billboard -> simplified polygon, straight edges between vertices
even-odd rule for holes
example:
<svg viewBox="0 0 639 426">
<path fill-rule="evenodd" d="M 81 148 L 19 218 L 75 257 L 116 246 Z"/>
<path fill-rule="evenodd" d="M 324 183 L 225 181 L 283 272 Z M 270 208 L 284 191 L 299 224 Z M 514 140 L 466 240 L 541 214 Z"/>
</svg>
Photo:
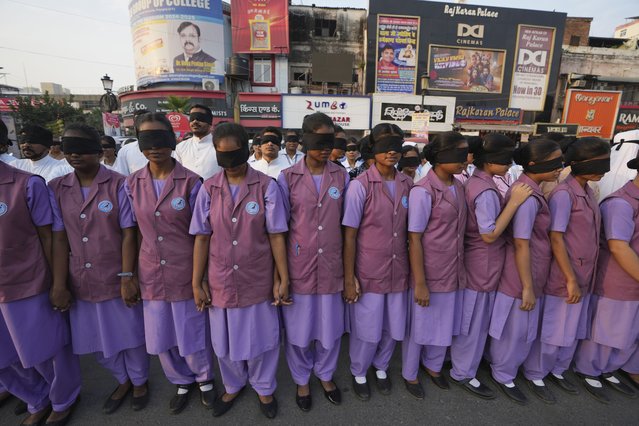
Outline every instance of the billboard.
<svg viewBox="0 0 639 426">
<path fill-rule="evenodd" d="M 513 69 L 513 73 L 510 94 L 509 107 L 533 111 L 543 111 L 545 103 L 552 57 L 555 33 L 555 28 L 525 25 L 519 25 Z"/>
<path fill-rule="evenodd" d="M 289 53 L 289 39 L 288 0 L 232 0 L 231 5 L 232 39 L 233 53 L 258 53 L 285 54 Z"/>
<path fill-rule="evenodd" d="M 334 123 L 341 126 L 346 130 L 366 130 L 370 129 L 370 117 L 371 101 L 370 97 L 362 96 L 343 96 L 321 95 L 288 95 L 284 94 L 282 97 L 282 111 L 283 127 L 297 129 L 301 128 L 305 116 L 317 112 L 321 112 L 331 117 Z"/>
<path fill-rule="evenodd" d="M 566 99 L 563 112 L 563 122 L 579 124 L 579 130 L 576 137 L 593 136 L 608 139 L 613 137 L 614 129 L 621 99 L 622 91 L 607 91 L 581 90 L 569 89 L 566 95 Z"/>
<path fill-rule="evenodd" d="M 490 107 L 470 106 L 458 105 L 455 110 L 455 121 L 460 122 L 482 124 L 521 124 L 523 116 L 522 110 L 502 107 Z"/>
<path fill-rule="evenodd" d="M 386 92 L 407 93 L 411 94 L 415 93 L 417 69 L 418 45 L 420 18 L 412 16 L 378 15 L 377 20 L 376 58 L 375 73 L 375 92 L 381 93 Z"/>
<path fill-rule="evenodd" d="M 422 100 L 422 96 L 414 95 L 373 94 L 372 119 L 372 126 L 382 123 L 389 123 L 398 125 L 403 131 L 412 131 L 413 127 L 412 123 L 414 114 L 418 114 L 425 110 L 429 112 L 429 121 L 428 130 L 439 132 L 448 131 L 452 130 L 455 112 L 455 97 L 445 97 L 425 96 Z"/>
<path fill-rule="evenodd" d="M 142 87 L 155 83 L 168 82 L 182 82 L 201 83 L 203 78 L 224 81 L 224 41 L 221 0 L 215 0 L 180 2 L 169 0 L 134 0 L 129 3 L 129 11 L 133 43 L 135 70 L 137 86 Z"/>
<path fill-rule="evenodd" d="M 120 121 L 120 118 L 118 114 L 103 112 L 102 114 L 104 135 L 109 136 L 118 136 L 116 137 L 122 136 Z"/>
<path fill-rule="evenodd" d="M 506 50 L 488 49 L 471 49 L 448 46 L 430 45 L 429 50 L 428 72 L 429 78 L 427 88 L 437 90 L 491 93 L 501 93 L 503 85 L 504 66 L 506 54 Z"/>
<path fill-rule="evenodd" d="M 614 133 L 616 133 L 639 129 L 639 106 L 635 105 L 621 105 L 618 115 Z"/>
</svg>

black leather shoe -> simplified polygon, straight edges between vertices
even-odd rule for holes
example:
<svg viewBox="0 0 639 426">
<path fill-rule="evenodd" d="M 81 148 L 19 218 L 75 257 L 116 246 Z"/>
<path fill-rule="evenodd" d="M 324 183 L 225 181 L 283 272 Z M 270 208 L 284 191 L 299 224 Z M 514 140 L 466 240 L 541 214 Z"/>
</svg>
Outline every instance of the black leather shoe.
<svg viewBox="0 0 639 426">
<path fill-rule="evenodd" d="M 212 407 L 212 411 L 213 417 L 220 417 L 231 409 L 234 403 L 239 397 L 245 388 L 242 388 L 231 401 L 223 401 L 223 397 L 226 393 L 222 395 L 214 401 Z"/>
<path fill-rule="evenodd" d="M 324 390 L 324 394 L 326 399 L 331 403 L 335 405 L 340 405 L 342 400 L 341 392 L 339 388 L 335 385 L 335 389 L 334 389 L 330 391 Z"/>
<path fill-rule="evenodd" d="M 495 399 L 496 397 L 493 391 L 487 386 L 480 382 L 479 386 L 475 387 L 470 384 L 470 379 L 466 379 L 458 381 L 451 377 L 450 376 L 450 380 L 475 396 L 484 399 L 488 400 Z"/>
<path fill-rule="evenodd" d="M 132 389 L 132 384 L 124 395 L 120 399 L 116 399 L 112 398 L 114 394 L 119 390 L 119 386 L 115 389 L 103 405 L 102 409 L 102 413 L 107 415 L 111 414 L 117 410 L 121 405 L 131 391 Z"/>
<path fill-rule="evenodd" d="M 304 396 L 296 395 L 296 403 L 299 408 L 304 412 L 308 412 L 311 410 L 312 406 L 312 398 L 310 394 Z"/>
<path fill-rule="evenodd" d="M 546 378 L 553 383 L 562 390 L 567 393 L 573 395 L 579 395 L 579 391 L 575 385 L 565 377 L 561 379 L 557 377 L 550 373 Z"/>
<path fill-rule="evenodd" d="M 353 390 L 357 398 L 363 401 L 367 401 L 371 398 L 370 387 L 368 381 L 362 384 L 357 383 L 353 375 L 352 382 Z"/>
<path fill-rule="evenodd" d="M 390 395 L 392 387 L 392 384 L 390 379 L 388 376 L 384 379 L 380 379 L 375 374 L 376 385 L 379 392 L 383 395 Z"/>
<path fill-rule="evenodd" d="M 637 394 L 634 389 L 619 379 L 615 374 L 611 373 L 602 374 L 603 381 L 601 382 L 606 384 L 605 385 L 610 387 L 620 393 L 627 397 L 632 398 L 636 398 Z M 612 377 L 618 380 L 618 383 L 614 383 L 608 380 L 606 380 L 606 379 Z"/>
<path fill-rule="evenodd" d="M 404 379 L 405 386 L 407 391 L 414 397 L 420 400 L 424 399 L 425 394 L 422 386 L 420 382 L 415 383 L 411 383 L 408 381 Z"/>
<path fill-rule="evenodd" d="M 598 401 L 604 404 L 610 404 L 610 399 L 607 395 L 600 378 L 588 376 L 579 373 L 575 373 L 582 379 L 581 381 L 583 385 L 588 392 L 588 394 Z M 600 387 L 592 386 L 585 380 L 587 379 L 595 380 L 601 383 Z"/>
<path fill-rule="evenodd" d="M 526 405 L 528 402 L 528 400 L 524 393 L 515 385 L 514 387 L 510 388 L 498 382 L 491 376 L 491 378 L 494 383 L 510 400 L 521 405 Z"/>
<path fill-rule="evenodd" d="M 181 394 L 175 394 L 170 401 L 169 408 L 171 414 L 178 414 L 184 410 L 188 403 L 190 392 L 193 387 L 193 383 L 189 385 L 178 385 L 176 389 L 184 389 L 188 392 Z"/>
<path fill-rule="evenodd" d="M 278 408 L 278 404 L 276 399 L 274 395 L 272 397 L 272 401 L 269 403 L 262 403 L 260 399 L 258 398 L 259 405 L 262 412 L 267 418 L 272 419 L 276 417 L 277 415 Z"/>
<path fill-rule="evenodd" d="M 198 382 L 198 386 L 200 390 L 200 401 L 207 409 L 211 409 L 215 400 L 217 399 L 217 392 L 213 380 L 205 382 L 199 383 Z M 212 385 L 212 389 L 208 391 L 202 391 L 201 388 L 208 384 Z"/>
<path fill-rule="evenodd" d="M 31 426 L 35 425 L 38 426 L 44 425 L 48 417 L 52 410 L 52 406 L 49 406 L 38 412 L 33 414 L 29 413 L 29 415 L 25 418 L 24 418 L 20 424 L 21 426 L 25 424 L 25 421 L 31 417 L 32 415 L 36 415 L 40 416 L 39 420 L 35 423 L 31 423 Z"/>
<path fill-rule="evenodd" d="M 629 373 L 621 369 L 619 369 L 618 371 L 617 369 L 617 374 L 626 378 L 629 383 L 638 391 L 639 391 L 639 383 L 634 380 Z"/>
<path fill-rule="evenodd" d="M 135 411 L 139 411 L 143 409 L 147 406 L 149 399 L 149 389 L 148 382 L 143 385 L 146 389 L 146 393 L 142 395 L 137 397 L 134 394 L 132 397 L 131 404 L 131 408 Z"/>
<path fill-rule="evenodd" d="M 73 413 L 80 400 L 80 396 L 78 396 L 73 404 L 69 407 L 67 415 L 63 418 L 59 420 L 55 421 L 48 421 L 44 423 L 45 425 L 52 426 L 65 426 L 71 419 Z"/>
<path fill-rule="evenodd" d="M 19 416 L 27 412 L 28 406 L 27 408 L 27 403 L 23 401 L 18 399 L 18 401 L 15 406 L 13 411 L 16 416 Z"/>
<path fill-rule="evenodd" d="M 449 390 L 450 387 L 448 382 L 446 378 L 441 372 L 439 376 L 434 376 L 427 373 L 427 374 L 431 379 L 436 386 L 443 390 Z"/>
<path fill-rule="evenodd" d="M 543 402 L 547 404 L 551 405 L 556 403 L 556 399 L 552 392 L 548 388 L 547 386 L 539 386 L 535 385 L 532 381 L 526 380 L 528 386 L 532 393 Z"/>
</svg>

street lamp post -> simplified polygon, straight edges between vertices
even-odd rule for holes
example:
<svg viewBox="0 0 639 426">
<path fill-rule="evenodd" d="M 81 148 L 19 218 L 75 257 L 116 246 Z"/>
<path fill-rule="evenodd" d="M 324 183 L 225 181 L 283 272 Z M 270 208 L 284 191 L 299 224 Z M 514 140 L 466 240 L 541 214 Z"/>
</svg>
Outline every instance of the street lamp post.
<svg viewBox="0 0 639 426">
<path fill-rule="evenodd" d="M 427 94 L 427 90 L 428 82 L 429 78 L 430 78 L 427 72 L 423 72 L 420 77 L 421 91 L 421 102 L 422 112 L 425 110 L 424 99 Z"/>
<path fill-rule="evenodd" d="M 112 92 L 113 84 L 113 80 L 106 73 L 101 79 L 102 84 L 104 89 L 106 93 L 101 96 L 100 101 L 100 106 L 102 111 L 111 113 L 113 111 L 118 109 L 119 105 L 117 96 Z"/>
</svg>

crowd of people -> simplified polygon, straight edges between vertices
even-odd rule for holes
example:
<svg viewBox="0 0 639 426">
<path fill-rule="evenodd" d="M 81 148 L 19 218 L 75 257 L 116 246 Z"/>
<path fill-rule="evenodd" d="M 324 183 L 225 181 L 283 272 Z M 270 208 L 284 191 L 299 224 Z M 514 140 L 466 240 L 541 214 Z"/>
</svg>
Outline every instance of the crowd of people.
<svg viewBox="0 0 639 426">
<path fill-rule="evenodd" d="M 335 377 L 343 334 L 348 333 L 351 385 L 356 397 L 364 401 L 371 399 L 371 378 L 382 395 L 392 392 L 389 364 L 397 342 L 401 342 L 401 373 L 407 393 L 420 400 L 425 397 L 419 369 L 437 386 L 447 390 L 451 381 L 481 399 L 495 399 L 494 389 L 476 378 L 482 358 L 490 363 L 492 382 L 512 401 L 525 405 L 528 397 L 514 382 L 520 368 L 531 394 L 549 404 L 557 402 L 548 380 L 570 395 L 579 389 L 565 374 L 572 367 L 586 391 L 601 403 L 609 403 L 608 388 L 635 397 L 639 381 L 639 176 L 598 202 L 590 186 L 610 171 L 610 143 L 597 138 L 539 138 L 520 146 L 501 133 L 471 138 L 454 131 L 437 134 L 422 151 L 404 143 L 404 132 L 394 124 L 379 124 L 361 141 L 350 138 L 322 112 L 306 116 L 300 132 L 268 127 L 250 141 L 245 128 L 232 122 L 212 126 L 213 116 L 207 106 L 195 105 L 189 113 L 193 137 L 178 144 L 168 119 L 162 113 L 140 113 L 135 120 L 137 141 L 124 146 L 115 158 L 114 142 L 86 124 L 69 124 L 61 139 L 62 161 L 48 157 L 53 137 L 44 127 L 26 125 L 19 135 L 24 159 L 0 164 L 0 401 L 17 396 L 29 412 L 22 424 L 66 425 L 79 398 L 82 381 L 78 355 L 91 354 L 119 383 L 103 404 L 104 414 L 114 413 L 130 393 L 132 410 L 144 410 L 149 398 L 149 355 L 157 355 L 167 380 L 177 387 L 168 407 L 172 414 L 180 413 L 196 390 L 202 404 L 218 417 L 226 413 L 249 384 L 256 393 L 262 413 L 269 418 L 277 416 L 276 377 L 281 342 L 296 390 L 295 402 L 303 412 L 312 409 L 311 376 L 319 378 L 326 400 L 338 406 L 343 399 Z M 218 361 L 223 391 L 215 387 L 214 359 Z M 0 147 L 7 144 L 6 129 L 0 129 Z M 448 374 L 443 370 L 447 356 L 453 365 Z M 639 170 L 639 156 L 626 165 Z"/>
</svg>

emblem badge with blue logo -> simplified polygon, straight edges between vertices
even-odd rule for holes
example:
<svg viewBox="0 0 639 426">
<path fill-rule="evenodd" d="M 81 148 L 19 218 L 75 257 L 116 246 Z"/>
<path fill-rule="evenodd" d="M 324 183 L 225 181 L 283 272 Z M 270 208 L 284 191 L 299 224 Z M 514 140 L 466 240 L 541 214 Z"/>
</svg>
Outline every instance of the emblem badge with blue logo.
<svg viewBox="0 0 639 426">
<path fill-rule="evenodd" d="M 253 201 L 246 203 L 245 209 L 248 214 L 255 215 L 258 213 L 260 209 L 258 203 Z"/>
<path fill-rule="evenodd" d="M 2 216 L 8 211 L 8 207 L 6 203 L 2 202 L 0 202 L 0 216 Z"/>
<path fill-rule="evenodd" d="M 401 202 L 404 208 L 408 208 L 408 197 L 404 195 L 405 196 L 402 196 Z"/>
<path fill-rule="evenodd" d="M 171 200 L 171 205 L 173 209 L 180 211 L 184 209 L 185 207 L 185 199 L 181 197 L 177 197 Z"/>
<path fill-rule="evenodd" d="M 113 208 L 113 204 L 111 202 L 107 200 L 102 200 L 104 201 L 99 202 L 98 207 L 99 211 L 104 212 L 102 213 L 107 213 L 111 212 Z"/>
<path fill-rule="evenodd" d="M 330 187 L 328 191 L 329 196 L 334 199 L 338 199 L 340 196 L 341 195 L 339 189 L 333 186 L 334 187 Z"/>
</svg>

